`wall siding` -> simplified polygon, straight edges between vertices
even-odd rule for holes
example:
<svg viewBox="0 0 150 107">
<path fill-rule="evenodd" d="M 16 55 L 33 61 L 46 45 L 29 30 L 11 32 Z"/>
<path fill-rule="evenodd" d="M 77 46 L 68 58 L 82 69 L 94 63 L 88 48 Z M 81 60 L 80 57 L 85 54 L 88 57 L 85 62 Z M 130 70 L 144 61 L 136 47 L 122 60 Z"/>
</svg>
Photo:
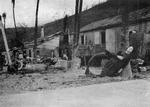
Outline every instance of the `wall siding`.
<svg viewBox="0 0 150 107">
<path fill-rule="evenodd" d="M 116 45 L 116 42 L 115 44 L 116 40 L 115 33 L 115 29 L 113 28 L 111 29 L 107 29 L 106 32 L 106 50 L 110 51 L 111 52 L 116 52 L 116 47 L 115 49 Z"/>
</svg>

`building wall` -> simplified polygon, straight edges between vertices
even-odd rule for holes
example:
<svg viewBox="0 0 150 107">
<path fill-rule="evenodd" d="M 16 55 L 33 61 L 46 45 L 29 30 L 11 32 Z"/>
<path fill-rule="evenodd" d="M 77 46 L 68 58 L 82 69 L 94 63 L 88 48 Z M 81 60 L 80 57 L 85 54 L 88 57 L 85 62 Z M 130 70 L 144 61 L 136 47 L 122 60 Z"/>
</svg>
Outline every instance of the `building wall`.
<svg viewBox="0 0 150 107">
<path fill-rule="evenodd" d="M 107 29 L 106 32 L 106 50 L 110 51 L 111 52 L 116 52 L 116 41 L 115 30 L 117 29 L 113 28 L 110 28 L 112 29 Z"/>
<path fill-rule="evenodd" d="M 136 30 L 138 34 L 140 41 L 141 42 L 139 42 L 141 46 L 140 45 L 140 49 L 139 53 L 140 51 L 139 55 L 143 58 L 145 55 L 148 41 L 149 43 L 150 41 L 150 22 L 142 22 L 144 23 L 136 24 L 129 26 L 129 30 Z"/>
<path fill-rule="evenodd" d="M 105 41 L 103 45 L 102 43 L 102 37 L 101 32 L 105 32 L 102 30 L 97 30 L 95 31 L 83 33 L 81 33 L 79 39 L 80 37 L 79 41 L 79 45 L 80 45 L 79 49 L 78 56 L 86 56 L 93 55 L 100 52 L 103 52 L 105 48 Z M 85 38 L 85 42 L 86 43 L 82 44 L 84 42 L 80 39 L 84 36 Z"/>
<path fill-rule="evenodd" d="M 85 44 L 93 44 L 94 42 L 94 37 L 93 39 L 94 35 L 94 32 L 86 32 L 88 33 L 83 33 L 80 35 L 79 44 L 81 44 L 81 36 L 85 35 Z"/>
<path fill-rule="evenodd" d="M 44 48 L 39 48 L 40 56 L 45 57 L 51 57 L 51 52 L 53 51 L 49 49 L 42 47 Z"/>
<path fill-rule="evenodd" d="M 123 49 L 124 46 L 121 39 L 123 35 L 122 36 L 122 32 L 121 27 L 115 27 L 115 34 L 116 38 L 115 45 L 116 46 L 115 49 L 115 53 L 117 53 L 119 51 L 124 51 L 124 47 Z"/>
<path fill-rule="evenodd" d="M 59 47 L 59 43 L 60 37 L 56 37 L 54 38 L 39 45 L 36 47 L 39 49 L 40 53 L 41 56 L 46 57 L 53 57 L 52 53 L 53 55 L 54 53 L 54 56 L 58 57 L 58 51 L 56 50 L 59 50 L 55 48 Z"/>
<path fill-rule="evenodd" d="M 136 30 L 140 32 L 145 33 L 149 31 L 150 31 L 150 22 L 145 22 L 138 24 L 134 24 L 130 26 L 129 25 L 129 30 Z"/>
<path fill-rule="evenodd" d="M 102 44 L 101 41 L 101 31 L 95 31 L 94 34 L 94 44 Z"/>
<path fill-rule="evenodd" d="M 117 27 L 115 27 L 107 29 L 106 30 L 106 49 L 112 52 L 124 51 L 124 42 L 122 40 L 123 35 L 123 31 L 121 26 Z M 150 42 L 150 22 L 142 22 L 144 23 L 136 24 L 129 25 L 128 29 L 128 33 L 129 35 L 129 31 L 136 30 L 138 34 L 139 38 L 141 41 L 141 44 L 140 53 L 141 55 L 143 51 L 144 53 L 143 49 L 145 48 L 145 44 L 144 45 L 142 44 L 144 41 L 144 43 Z M 87 36 L 86 40 L 87 44 L 91 43 L 93 44 L 99 42 L 97 41 L 95 42 L 96 39 L 94 35 L 98 35 L 98 31 L 99 33 L 100 37 L 101 35 L 102 30 L 97 30 L 97 31 L 93 31 L 85 33 L 81 33 L 80 36 L 82 35 L 86 35 Z M 101 38 L 99 38 L 100 40 L 98 41 L 101 41 Z M 102 42 L 98 43 L 101 44 L 101 43 Z M 98 37 L 97 38 L 98 40 Z"/>
<path fill-rule="evenodd" d="M 31 48 L 26 49 L 26 53 L 28 57 L 34 57 L 33 50 L 33 48 L 29 47 Z"/>
<path fill-rule="evenodd" d="M 45 57 L 52 57 L 53 52 L 55 55 L 53 56 L 59 57 L 59 51 L 58 51 L 60 36 L 58 36 L 58 37 L 56 37 L 45 42 L 44 42 L 37 46 L 37 50 L 39 51 L 39 55 Z M 31 45 L 28 44 L 24 47 L 26 47 L 27 55 L 28 56 L 33 57 L 34 53 L 33 55 L 33 43 L 32 45 L 30 44 Z"/>
<path fill-rule="evenodd" d="M 124 48 L 123 47 L 121 38 L 122 34 L 122 27 L 113 27 L 115 28 L 106 29 L 106 49 L 112 52 L 124 51 Z M 138 34 L 139 37 L 138 38 L 142 41 L 138 43 L 142 44 L 141 45 L 140 52 L 142 54 L 144 46 L 142 47 L 143 44 L 141 43 L 145 43 L 150 42 L 150 22 L 144 22 L 140 24 L 134 24 L 129 26 L 128 31 L 128 35 L 129 33 L 129 31 L 134 30 L 136 30 Z"/>
<path fill-rule="evenodd" d="M 85 36 L 86 44 L 89 45 L 93 44 L 97 45 L 99 44 L 99 45 L 103 44 L 101 42 L 101 32 L 104 30 L 98 30 L 94 31 L 83 33 L 80 34 L 79 44 L 81 44 L 81 36 L 85 35 L 86 37 Z"/>
</svg>

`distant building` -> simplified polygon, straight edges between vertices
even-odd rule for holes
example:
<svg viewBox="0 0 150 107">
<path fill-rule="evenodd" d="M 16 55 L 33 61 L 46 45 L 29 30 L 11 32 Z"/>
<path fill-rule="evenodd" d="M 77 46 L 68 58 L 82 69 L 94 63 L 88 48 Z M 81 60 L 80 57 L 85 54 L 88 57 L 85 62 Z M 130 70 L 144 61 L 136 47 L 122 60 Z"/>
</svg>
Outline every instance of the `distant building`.
<svg viewBox="0 0 150 107">
<path fill-rule="evenodd" d="M 59 57 L 59 43 L 60 41 L 61 31 L 56 33 L 52 35 L 48 35 L 44 36 L 44 30 L 42 26 L 41 33 L 41 37 L 37 39 L 37 48 L 36 50 L 38 55 L 40 55 L 42 57 L 52 57 L 56 56 L 54 57 Z M 30 41 L 32 42 L 26 42 L 25 45 L 26 50 L 27 54 L 27 56 L 32 57 L 33 57 L 34 53 L 33 55 L 33 51 L 34 41 Z"/>
</svg>

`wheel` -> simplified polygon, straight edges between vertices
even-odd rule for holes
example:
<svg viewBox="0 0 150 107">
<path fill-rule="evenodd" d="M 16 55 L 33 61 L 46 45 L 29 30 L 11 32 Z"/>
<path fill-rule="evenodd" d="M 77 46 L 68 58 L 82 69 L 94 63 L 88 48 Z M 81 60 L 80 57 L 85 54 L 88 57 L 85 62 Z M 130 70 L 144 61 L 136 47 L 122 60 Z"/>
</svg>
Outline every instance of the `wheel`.
<svg viewBox="0 0 150 107">
<path fill-rule="evenodd" d="M 19 61 L 18 62 L 18 70 L 21 70 L 23 67 L 23 61 L 21 60 Z"/>
<path fill-rule="evenodd" d="M 85 74 L 89 74 L 90 72 L 90 65 L 93 59 L 98 56 L 105 57 L 106 57 L 106 53 L 105 52 L 102 52 L 98 53 L 92 56 L 88 62 L 87 66 L 86 67 Z M 103 59 L 102 58 L 102 60 L 103 60 Z"/>
</svg>

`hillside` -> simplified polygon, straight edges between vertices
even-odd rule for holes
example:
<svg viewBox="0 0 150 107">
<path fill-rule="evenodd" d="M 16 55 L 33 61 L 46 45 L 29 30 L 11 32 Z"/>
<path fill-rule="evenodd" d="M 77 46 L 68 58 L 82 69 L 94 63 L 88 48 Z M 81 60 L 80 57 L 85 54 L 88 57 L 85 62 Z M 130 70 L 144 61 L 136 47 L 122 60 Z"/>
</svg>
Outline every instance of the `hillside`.
<svg viewBox="0 0 150 107">
<path fill-rule="evenodd" d="M 82 27 L 92 22 L 103 19 L 117 15 L 122 14 L 123 12 L 123 8 L 124 8 L 129 11 L 128 12 L 140 9 L 145 8 L 150 6 L 150 0 L 108 0 L 105 2 L 97 4 L 89 9 L 85 10 L 81 13 L 81 22 L 80 27 Z M 46 36 L 63 30 L 63 23 L 64 23 L 63 19 L 61 19 L 45 24 L 45 31 L 44 31 Z M 29 41 L 33 40 L 34 33 L 34 29 L 33 27 L 31 28 L 19 28 L 20 34 L 20 39 L 22 39 L 22 41 Z M 73 31 L 74 25 L 74 15 L 68 17 L 68 21 L 67 21 L 69 29 L 72 31 Z M 15 38 L 14 29 L 7 29 L 6 32 L 8 39 L 10 39 Z M 38 37 L 40 37 L 40 26 L 38 32 Z M 2 45 L 2 39 L 0 39 L 0 41 Z M 0 49 L 3 46 L 1 45 Z M 0 37 L 2 37 L 1 34 Z M 10 44 L 12 44 L 11 42 Z"/>
<path fill-rule="evenodd" d="M 132 11 L 148 7 L 150 6 L 150 1 L 148 0 L 127 0 L 129 1 L 125 0 L 107 0 L 107 1 L 96 5 L 91 8 L 87 10 L 84 10 L 81 15 L 81 26 L 79 27 L 82 27 L 92 22 L 103 19 L 117 15 L 122 14 L 122 8 L 125 7 L 129 12 Z M 63 19 L 59 19 L 59 20 L 49 23 L 48 22 L 45 26 L 45 30 L 46 34 L 48 33 L 52 34 L 63 29 Z M 69 16 L 68 20 L 69 28 L 70 28 L 72 32 L 74 27 L 74 25 L 73 27 L 74 23 L 74 14 L 73 16 Z"/>
</svg>

